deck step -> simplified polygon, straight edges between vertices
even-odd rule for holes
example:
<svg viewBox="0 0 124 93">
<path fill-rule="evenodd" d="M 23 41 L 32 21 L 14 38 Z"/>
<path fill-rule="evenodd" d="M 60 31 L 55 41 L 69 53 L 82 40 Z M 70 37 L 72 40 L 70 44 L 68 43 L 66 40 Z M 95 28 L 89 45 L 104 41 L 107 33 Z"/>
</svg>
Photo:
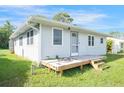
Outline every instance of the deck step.
<svg viewBox="0 0 124 93">
<path fill-rule="evenodd" d="M 110 68 L 110 66 L 104 64 L 102 65 L 99 67 L 98 66 L 98 70 L 102 71 L 103 70 Z"/>
<path fill-rule="evenodd" d="M 99 59 L 99 62 L 96 62 L 92 61 L 91 63 L 94 68 L 94 69 L 98 70 L 102 70 L 102 66 L 105 64 L 102 60 L 100 61 Z"/>
<path fill-rule="evenodd" d="M 99 59 L 101 58 L 97 59 L 91 60 L 97 62 L 102 60 L 104 59 Z"/>
<path fill-rule="evenodd" d="M 95 64 L 99 63 L 104 60 L 102 59 L 95 59 L 97 60 L 92 60 L 92 63 Z"/>
<path fill-rule="evenodd" d="M 93 65 L 95 65 L 100 66 L 106 63 L 102 62 L 100 62 Z"/>
<path fill-rule="evenodd" d="M 109 68 L 111 67 L 107 65 L 103 65 L 101 68 L 103 69 L 101 70 L 104 70 Z"/>
</svg>

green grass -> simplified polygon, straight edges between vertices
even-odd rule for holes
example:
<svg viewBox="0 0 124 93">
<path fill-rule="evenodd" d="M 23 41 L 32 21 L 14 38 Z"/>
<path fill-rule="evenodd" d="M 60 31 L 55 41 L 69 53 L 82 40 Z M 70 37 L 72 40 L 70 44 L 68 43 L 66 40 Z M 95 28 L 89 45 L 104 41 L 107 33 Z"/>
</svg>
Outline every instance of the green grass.
<svg viewBox="0 0 124 93">
<path fill-rule="evenodd" d="M 49 87 L 60 86 L 66 87 L 66 86 L 70 87 L 73 86 L 78 87 L 85 86 L 83 87 L 90 86 L 124 86 L 124 54 L 112 55 L 107 55 L 106 64 L 110 66 L 110 68 L 106 69 L 104 71 L 98 72 L 100 71 L 96 71 L 89 65 L 85 65 L 82 72 L 80 70 L 78 67 L 64 71 L 64 73 L 62 77 L 58 76 L 54 71 L 48 72 L 47 68 L 36 68 L 35 70 L 36 74 L 35 75 L 31 75 L 31 62 L 27 60 L 20 57 L 15 56 L 14 54 L 10 54 L 8 50 L 0 50 L 0 86 L 39 86 L 45 87 L 45 86 Z"/>
<path fill-rule="evenodd" d="M 30 73 L 31 66 L 31 62 L 20 57 L 15 56 L 14 54 L 9 54 L 11 53 L 7 50 L 0 50 L 0 86 L 24 86 L 24 84 L 28 81 L 31 71 Z"/>
</svg>

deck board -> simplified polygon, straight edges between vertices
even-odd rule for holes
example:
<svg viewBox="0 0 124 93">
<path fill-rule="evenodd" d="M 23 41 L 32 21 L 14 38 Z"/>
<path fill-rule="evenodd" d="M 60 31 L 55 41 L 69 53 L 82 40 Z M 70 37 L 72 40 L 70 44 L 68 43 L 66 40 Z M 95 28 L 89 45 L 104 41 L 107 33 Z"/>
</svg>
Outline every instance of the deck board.
<svg viewBox="0 0 124 93">
<path fill-rule="evenodd" d="M 72 57 L 66 58 L 62 60 L 58 59 L 60 60 L 54 59 L 56 60 L 42 60 L 41 64 L 42 62 L 42 66 L 43 65 L 49 68 L 50 69 L 52 69 L 56 71 L 63 72 L 63 70 L 65 70 L 76 67 L 81 66 L 88 64 L 90 64 L 92 60 L 102 59 L 105 57 L 103 56 L 79 56 L 75 57 Z"/>
</svg>

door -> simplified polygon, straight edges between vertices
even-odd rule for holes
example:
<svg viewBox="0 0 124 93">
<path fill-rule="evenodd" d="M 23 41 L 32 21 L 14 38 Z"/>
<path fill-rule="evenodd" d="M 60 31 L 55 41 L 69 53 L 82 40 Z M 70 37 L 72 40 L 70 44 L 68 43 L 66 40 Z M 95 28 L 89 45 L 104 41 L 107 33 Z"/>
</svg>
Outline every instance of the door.
<svg viewBox="0 0 124 93">
<path fill-rule="evenodd" d="M 71 32 L 71 56 L 78 56 L 78 47 L 79 49 L 78 42 L 78 32 Z"/>
</svg>

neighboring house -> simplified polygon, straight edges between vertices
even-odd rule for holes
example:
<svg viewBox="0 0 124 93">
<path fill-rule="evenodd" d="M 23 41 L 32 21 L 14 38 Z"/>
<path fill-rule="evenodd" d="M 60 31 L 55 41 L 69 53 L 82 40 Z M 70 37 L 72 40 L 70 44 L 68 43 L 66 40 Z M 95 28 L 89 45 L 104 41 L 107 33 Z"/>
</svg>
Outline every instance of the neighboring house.
<svg viewBox="0 0 124 93">
<path fill-rule="evenodd" d="M 119 52 L 124 51 L 124 40 L 122 39 L 120 39 L 112 37 L 107 37 L 107 40 L 112 40 L 113 44 L 112 45 L 112 52 L 113 54 L 117 54 Z"/>
<path fill-rule="evenodd" d="M 105 55 L 106 53 L 106 38 L 108 35 L 90 30 L 88 29 L 84 29 L 77 26 L 72 25 L 55 21 L 35 16 L 31 16 L 27 21 L 10 36 L 10 41 L 14 43 L 14 45 L 13 44 L 9 44 L 14 46 L 10 49 L 13 51 L 14 51 L 14 53 L 18 55 L 23 56 L 33 61 L 37 61 L 38 62 L 44 59 L 51 58 L 55 58 L 56 56 L 61 57 L 79 56 L 82 55 Z M 10 47 L 12 47 L 11 45 Z"/>
</svg>

